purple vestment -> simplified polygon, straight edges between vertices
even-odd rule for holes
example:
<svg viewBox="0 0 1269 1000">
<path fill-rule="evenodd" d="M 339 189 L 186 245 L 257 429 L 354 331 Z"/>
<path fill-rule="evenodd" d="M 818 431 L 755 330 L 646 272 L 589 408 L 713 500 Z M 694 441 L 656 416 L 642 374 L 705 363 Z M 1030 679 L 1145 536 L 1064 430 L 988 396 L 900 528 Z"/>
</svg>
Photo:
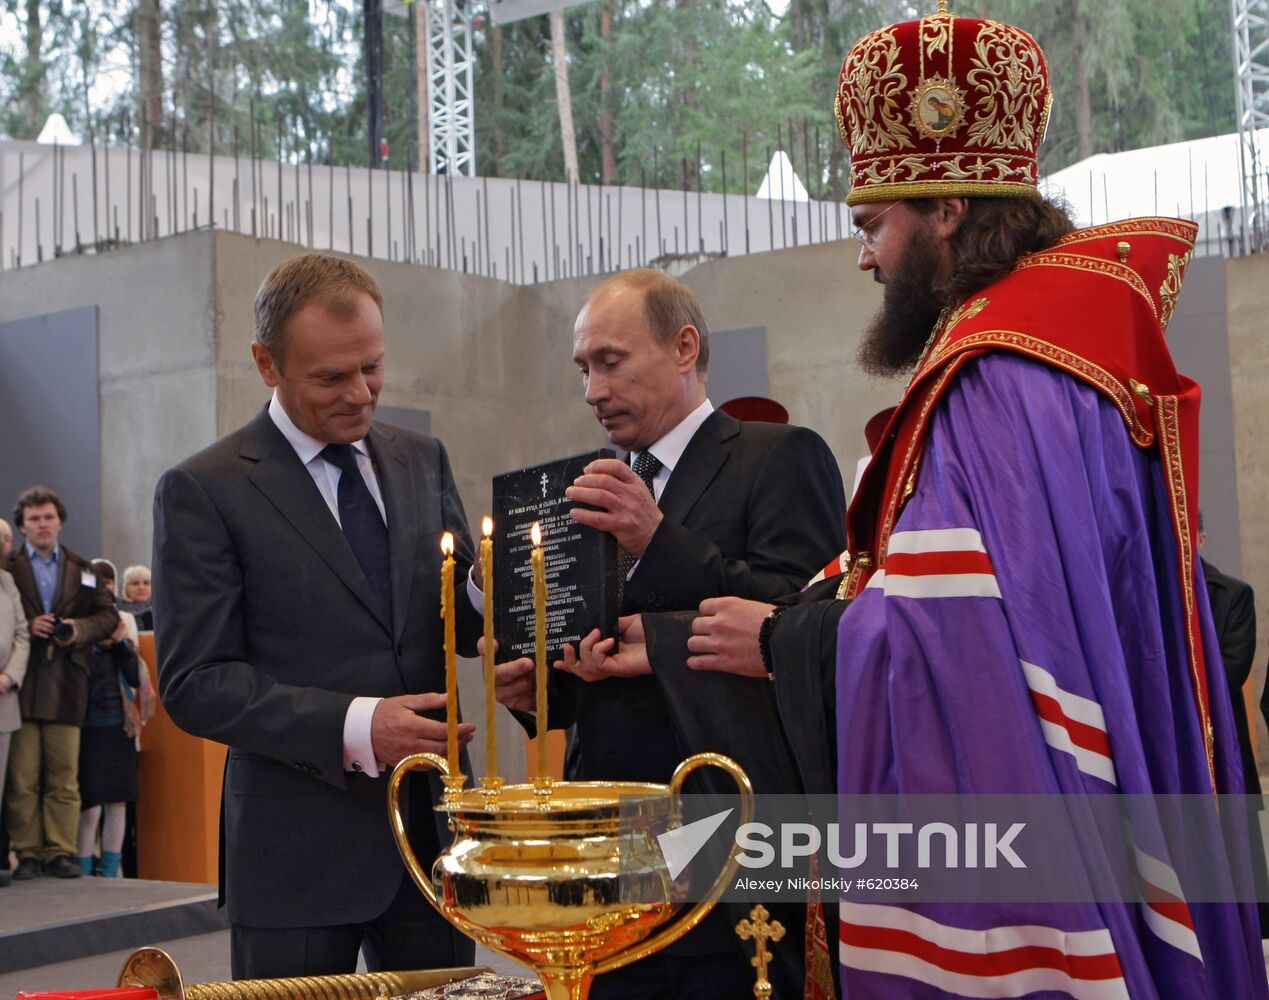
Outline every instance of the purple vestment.
<svg viewBox="0 0 1269 1000">
<path fill-rule="evenodd" d="M 1176 794 L 1209 792 L 1211 786 L 1188 660 L 1166 479 L 1157 454 L 1132 444 L 1120 413 L 1102 394 L 1060 371 L 1011 353 L 991 353 L 968 363 L 942 397 L 926 436 L 916 488 L 895 525 L 882 566 L 840 620 L 837 665 L 838 776 L 840 793 Z M 842 898 L 839 948 L 845 999 L 908 997 L 1256 998 L 1269 997 L 1254 905 L 1208 903 L 1166 906 L 1125 903 L 882 905 Z M 1239 752 L 1202 579 L 1196 581 L 1208 668 L 1218 792 L 1242 791 Z M 1140 843 L 1136 862 L 1142 878 L 1181 900 L 1185 895 L 1160 843 Z"/>
</svg>

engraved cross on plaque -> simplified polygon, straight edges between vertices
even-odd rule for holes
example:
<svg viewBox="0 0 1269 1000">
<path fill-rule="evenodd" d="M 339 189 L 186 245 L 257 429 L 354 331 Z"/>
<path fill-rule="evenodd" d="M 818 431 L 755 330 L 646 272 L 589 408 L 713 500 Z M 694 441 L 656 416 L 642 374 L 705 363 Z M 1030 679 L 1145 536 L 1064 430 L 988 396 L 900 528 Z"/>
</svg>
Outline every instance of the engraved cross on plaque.
<svg viewBox="0 0 1269 1000">
<path fill-rule="evenodd" d="M 779 942 L 785 934 L 785 927 L 778 921 L 769 921 L 769 912 L 760 903 L 750 911 L 750 919 L 742 920 L 736 925 L 735 932 L 742 941 L 754 940 L 756 944 L 756 955 L 749 962 L 757 969 L 757 978 L 754 988 L 754 997 L 758 1000 L 766 1000 L 772 996 L 772 985 L 767 977 L 768 967 L 772 957 L 767 941 Z"/>
<path fill-rule="evenodd" d="M 545 498 L 547 494 L 547 489 L 549 481 L 548 475 L 544 472 L 540 478 L 540 482 L 542 494 L 542 497 Z"/>
</svg>

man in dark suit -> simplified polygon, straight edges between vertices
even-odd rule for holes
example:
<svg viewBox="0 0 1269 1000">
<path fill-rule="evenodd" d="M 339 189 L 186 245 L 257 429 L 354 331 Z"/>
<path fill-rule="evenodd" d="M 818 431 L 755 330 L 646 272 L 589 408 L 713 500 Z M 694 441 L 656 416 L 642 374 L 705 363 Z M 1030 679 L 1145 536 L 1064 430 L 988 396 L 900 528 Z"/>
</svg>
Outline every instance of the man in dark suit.
<svg viewBox="0 0 1269 1000">
<path fill-rule="evenodd" d="M 409 879 L 391 836 L 385 808 L 386 769 L 413 751 L 445 752 L 444 686 L 439 584 L 442 532 L 452 531 L 461 570 L 471 565 L 471 539 L 445 450 L 438 440 L 371 421 L 384 378 L 382 296 L 370 275 L 349 261 L 312 254 L 283 263 L 266 278 L 257 296 L 253 360 L 274 398 L 250 423 L 164 474 L 155 501 L 154 587 L 162 701 L 178 726 L 229 745 L 222 804 L 221 891 L 230 917 L 233 976 L 240 978 L 352 972 L 361 948 L 371 969 L 471 964 L 475 947 L 429 908 Z M 439 781 L 415 774 L 407 803 L 417 856 L 428 868 L 448 833 L 430 807 L 439 797 Z M 462 594 L 456 600 L 460 651 L 473 651 L 480 620 Z M 463 724 L 459 736 L 467 743 L 473 727 Z"/>
<path fill-rule="evenodd" d="M 80 809 L 78 770 L 80 732 L 88 702 L 89 657 L 91 644 L 112 634 L 119 620 L 109 588 L 94 573 L 88 561 L 60 544 L 60 534 L 68 513 L 64 503 L 53 491 L 37 486 L 25 491 L 18 499 L 13 517 L 26 542 L 10 555 L 6 565 L 18 588 L 30 633 L 28 669 L 19 691 L 22 725 L 12 738 L 5 802 L 12 845 L 19 862 L 13 879 L 26 880 L 45 874 L 69 879 L 83 874 L 74 861 Z"/>
<path fill-rule="evenodd" d="M 770 600 L 796 590 L 844 548 L 845 504 L 843 485 L 835 459 L 819 435 L 802 427 L 739 421 L 713 408 L 706 395 L 709 335 L 699 301 L 686 285 L 656 270 L 634 270 L 607 280 L 592 293 L 575 323 L 574 360 L 581 374 L 586 398 L 613 445 L 630 453 L 630 462 L 602 460 L 591 463 L 566 495 L 597 510 L 573 509 L 577 521 L 613 534 L 623 553 L 623 616 L 645 611 L 695 611 L 704 599 L 725 595 Z M 551 685 L 551 719 L 576 725 L 569 761 L 569 778 L 668 782 L 676 765 L 690 753 L 706 749 L 675 728 L 662 678 L 652 675 L 578 683 L 576 677 L 558 676 Z M 752 973 L 738 952 L 729 917 L 720 911 L 667 952 L 596 980 L 594 998 L 732 996 L 752 989 Z M 532 710 L 531 660 L 522 660 L 499 667 L 500 695 L 508 706 Z M 750 708 L 738 700 L 718 704 L 716 715 L 761 741 L 766 735 Z M 557 666 L 576 667 L 572 649 Z M 790 774 L 788 787 L 762 791 L 794 791 L 796 779 Z"/>
<path fill-rule="evenodd" d="M 1214 626 L 1222 656 L 1230 694 L 1248 794 L 1259 795 L 1260 787 L 1242 689 L 1250 675 L 1255 656 L 1256 640 L 1256 623 L 1253 590 L 1248 584 L 1224 573 L 1205 559 L 1201 559 L 1211 607 Z M 1198 515 L 1198 546 L 1201 551 L 1207 543 L 1202 511 Z"/>
</svg>

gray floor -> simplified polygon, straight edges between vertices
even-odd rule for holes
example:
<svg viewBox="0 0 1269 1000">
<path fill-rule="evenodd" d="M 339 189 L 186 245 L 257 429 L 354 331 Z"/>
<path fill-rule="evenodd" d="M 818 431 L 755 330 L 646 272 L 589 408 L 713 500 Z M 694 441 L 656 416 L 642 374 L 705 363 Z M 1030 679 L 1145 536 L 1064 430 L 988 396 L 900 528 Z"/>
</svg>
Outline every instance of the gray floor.
<svg viewBox="0 0 1269 1000">
<path fill-rule="evenodd" d="M 116 879 L 53 879 L 41 878 L 0 889 L 0 948 L 6 936 L 38 928 L 52 929 L 114 914 L 150 913 L 167 905 L 215 898 L 215 887 Z M 126 958 L 135 949 L 129 948 L 88 957 L 67 954 L 64 959 L 18 971 L 0 973 L 0 1000 L 7 1000 L 18 992 L 113 987 Z M 165 940 L 140 939 L 135 946 L 154 945 L 171 954 L 187 983 L 222 981 L 230 978 L 228 929 Z M 478 947 L 476 963 L 509 975 L 525 975 L 524 968 Z M 156 916 L 155 924 L 172 933 L 172 925 Z"/>
<path fill-rule="evenodd" d="M 20 991 L 39 991 L 69 989 L 88 989 L 114 986 L 119 972 L 131 949 L 88 958 L 72 958 L 53 964 L 0 976 L 0 998 L 7 1000 Z M 219 932 L 153 944 L 171 954 L 187 983 L 222 981 L 229 979 L 229 931 Z M 507 975 L 526 975 L 524 968 L 477 947 L 476 964 L 489 966 Z M 8 896 L 0 897 L 0 905 L 7 909 Z"/>
</svg>

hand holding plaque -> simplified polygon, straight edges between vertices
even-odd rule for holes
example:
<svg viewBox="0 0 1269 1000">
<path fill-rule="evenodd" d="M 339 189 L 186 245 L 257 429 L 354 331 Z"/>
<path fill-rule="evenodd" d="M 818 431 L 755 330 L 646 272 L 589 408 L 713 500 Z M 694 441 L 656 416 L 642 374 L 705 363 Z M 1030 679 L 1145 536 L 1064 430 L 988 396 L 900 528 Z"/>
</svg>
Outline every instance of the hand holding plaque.
<svg viewBox="0 0 1269 1000">
<path fill-rule="evenodd" d="M 616 459 L 600 459 L 588 464 L 572 486 L 565 490 L 566 498 L 589 506 L 573 508 L 572 515 L 579 523 L 607 532 L 615 538 L 619 546 L 637 559 L 643 556 L 663 516 L 647 484 L 625 463 Z"/>
</svg>

